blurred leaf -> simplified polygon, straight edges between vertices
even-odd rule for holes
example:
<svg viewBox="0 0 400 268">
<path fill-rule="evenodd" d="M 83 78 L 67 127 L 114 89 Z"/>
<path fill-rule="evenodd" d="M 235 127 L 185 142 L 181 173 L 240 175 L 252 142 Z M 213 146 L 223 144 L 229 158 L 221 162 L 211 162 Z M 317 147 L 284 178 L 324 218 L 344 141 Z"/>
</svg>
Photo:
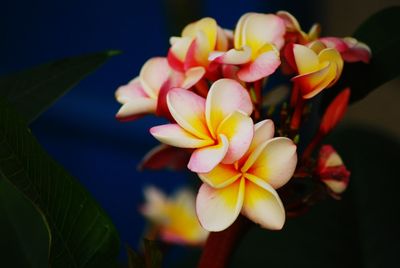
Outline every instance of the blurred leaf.
<svg viewBox="0 0 400 268">
<path fill-rule="evenodd" d="M 151 240 L 145 239 L 144 240 L 144 254 L 146 266 L 148 268 L 161 268 L 162 264 L 162 254 L 156 242 Z"/>
<path fill-rule="evenodd" d="M 357 39 L 367 44 L 372 49 L 372 57 L 369 64 L 359 63 L 346 63 L 344 69 L 341 79 L 334 88 L 324 92 L 324 106 L 327 106 L 329 103 L 338 92 L 349 86 L 351 89 L 351 98 L 350 102 L 355 102 L 362 99 L 375 89 L 400 75 L 400 64 L 398 64 L 400 57 L 400 32 L 398 29 L 400 14 L 400 6 L 395 6 L 380 11 L 373 15 L 360 26 L 358 28 L 353 35 Z"/>
<path fill-rule="evenodd" d="M 119 238 L 114 226 L 109 218 L 85 189 L 58 164 L 46 154 L 27 128 L 25 121 L 11 109 L 6 102 L 0 100 L 0 172 L 12 183 L 37 205 L 45 215 L 51 229 L 53 242 L 51 247 L 50 262 L 52 267 L 112 267 L 119 252 Z"/>
<path fill-rule="evenodd" d="M 0 238 L 1 258 L 0 262 L 2 267 L 24 267 L 41 268 L 48 267 L 50 245 L 51 239 L 50 230 L 45 218 L 41 211 L 35 206 L 21 193 L 0 174 Z"/>
<path fill-rule="evenodd" d="M 161 268 L 162 266 L 162 254 L 159 248 L 157 243 L 154 241 L 146 239 L 143 240 L 144 250 L 144 254 L 142 255 L 136 252 L 132 249 L 128 247 L 127 249 L 128 259 L 129 268 Z"/>
<path fill-rule="evenodd" d="M 127 248 L 128 262 L 128 267 L 131 268 L 145 268 L 144 260 L 142 256 L 141 256 L 132 249 L 129 247 Z"/>
<path fill-rule="evenodd" d="M 400 248 L 400 203 L 398 199 L 398 192 L 400 188 L 400 183 L 397 166 L 400 161 L 400 144 L 393 139 L 366 129 L 354 127 L 348 127 L 340 130 L 329 137 L 329 141 L 342 157 L 346 165 L 352 173 L 349 187 L 341 201 L 328 200 L 313 207 L 306 215 L 293 219 L 289 219 L 282 231 L 273 232 L 255 228 L 249 233 L 239 247 L 236 254 L 232 260 L 232 267 L 327 267 L 397 267 Z"/>
<path fill-rule="evenodd" d="M 6 98 L 25 119 L 29 122 L 33 121 L 39 114 L 45 110 L 61 96 L 70 89 L 74 87 L 81 80 L 98 68 L 113 56 L 120 53 L 117 51 L 106 51 L 103 52 L 68 58 L 41 65 L 37 67 L 6 76 L 0 77 L 0 96 Z"/>
</svg>

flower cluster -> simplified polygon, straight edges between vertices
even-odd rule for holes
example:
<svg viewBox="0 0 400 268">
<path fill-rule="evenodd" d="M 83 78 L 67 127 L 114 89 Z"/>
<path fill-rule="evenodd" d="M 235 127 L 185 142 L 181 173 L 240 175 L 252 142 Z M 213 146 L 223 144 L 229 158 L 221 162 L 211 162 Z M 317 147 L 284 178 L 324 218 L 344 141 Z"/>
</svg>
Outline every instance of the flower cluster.
<svg viewBox="0 0 400 268">
<path fill-rule="evenodd" d="M 122 105 L 116 116 L 118 120 L 129 121 L 147 114 L 155 114 L 169 120 L 168 124 L 152 127 L 150 133 L 163 144 L 155 149 L 146 157 L 141 167 L 160 168 L 180 168 L 184 166 L 196 173 L 203 183 L 197 195 L 196 210 L 201 225 L 208 231 L 220 231 L 228 228 L 241 213 L 266 229 L 281 229 L 285 221 L 285 207 L 276 190 L 283 186 L 292 178 L 317 177 L 337 195 L 344 191 L 350 173 L 342 172 L 344 183 L 339 185 L 330 175 L 329 170 L 314 161 L 309 161 L 315 148 L 343 116 L 348 103 L 351 89 L 345 89 L 336 97 L 325 112 L 318 132 L 301 155 L 297 150 L 300 131 L 304 121 L 310 113 L 312 99 L 326 89 L 332 87 L 340 78 L 345 62 L 368 62 L 371 56 L 368 46 L 352 38 L 320 37 L 320 26 L 316 23 L 307 34 L 302 30 L 297 20 L 289 12 L 281 11 L 274 14 L 247 13 L 240 18 L 233 32 L 222 28 L 211 18 L 204 18 L 185 26 L 180 37 L 170 37 L 171 46 L 166 57 L 151 58 L 143 66 L 138 77 L 116 91 L 116 98 Z M 275 90 L 268 87 L 267 82 L 272 75 L 280 75 L 287 78 L 287 86 Z M 326 153 L 320 156 L 326 160 Z"/>
</svg>

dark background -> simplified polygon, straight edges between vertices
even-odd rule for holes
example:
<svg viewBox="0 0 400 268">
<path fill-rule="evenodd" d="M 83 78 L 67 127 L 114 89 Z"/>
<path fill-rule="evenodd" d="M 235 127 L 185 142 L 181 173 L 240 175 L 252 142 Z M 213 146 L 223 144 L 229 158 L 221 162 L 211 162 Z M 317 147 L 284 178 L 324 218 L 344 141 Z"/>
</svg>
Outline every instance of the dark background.
<svg viewBox="0 0 400 268">
<path fill-rule="evenodd" d="M 248 11 L 263 12 L 275 12 L 282 9 L 292 12 L 306 29 L 315 21 L 326 22 L 327 35 L 332 34 L 349 35 L 361 21 L 373 12 L 381 8 L 373 1 L 356 1 L 345 4 L 345 1 L 327 1 L 322 4 L 317 1 L 263 1 L 257 0 L 235 1 L 189 1 L 179 0 L 115 1 L 71 0 L 67 1 L 35 0 L 3 1 L 0 11 L 0 74 L 5 74 L 64 57 L 111 49 L 123 50 L 123 55 L 114 58 L 94 74 L 83 81 L 32 124 L 33 132 L 47 151 L 85 186 L 111 217 L 120 233 L 122 244 L 129 244 L 135 247 L 144 227 L 144 221 L 137 209 L 142 200 L 142 190 L 145 185 L 154 185 L 170 192 L 178 186 L 186 183 L 186 175 L 173 172 L 138 172 L 135 167 L 147 151 L 158 143 L 149 135 L 148 129 L 160 120 L 153 117 L 147 117 L 131 123 L 119 123 L 113 118 L 119 107 L 114 98 L 114 91 L 120 85 L 124 84 L 137 75 L 142 64 L 150 57 L 166 55 L 169 36 L 173 34 L 179 34 L 181 28 L 188 22 L 206 16 L 214 17 L 221 26 L 232 29 L 241 15 Z M 389 121 L 382 125 L 379 118 L 370 122 L 395 133 L 400 130 L 393 123 L 399 115 L 398 108 L 391 115 Z M 348 120 L 364 121 L 366 108 L 361 105 L 349 110 Z M 342 6 L 354 6 L 353 13 L 350 8 L 338 8 Z M 390 97 L 386 97 L 386 101 L 390 101 Z M 348 19 L 349 24 L 344 23 Z"/>
</svg>

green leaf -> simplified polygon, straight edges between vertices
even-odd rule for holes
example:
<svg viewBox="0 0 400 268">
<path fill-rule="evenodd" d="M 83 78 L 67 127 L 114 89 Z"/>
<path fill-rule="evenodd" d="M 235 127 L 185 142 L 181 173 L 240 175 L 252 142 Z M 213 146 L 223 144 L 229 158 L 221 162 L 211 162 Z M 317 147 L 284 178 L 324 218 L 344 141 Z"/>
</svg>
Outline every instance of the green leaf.
<svg viewBox="0 0 400 268">
<path fill-rule="evenodd" d="M 365 43 L 371 48 L 372 56 L 371 60 L 369 64 L 361 63 L 349 63 L 345 64 L 342 77 L 334 89 L 327 91 L 324 95 L 328 103 L 338 92 L 346 87 L 350 86 L 351 90 L 351 98 L 350 102 L 354 102 L 360 100 L 368 95 L 372 91 L 382 85 L 400 75 L 400 65 L 398 62 L 400 58 L 400 32 L 398 29 L 400 14 L 400 6 L 396 6 L 385 9 L 373 15 L 362 24 L 355 32 L 352 36 Z"/>
<path fill-rule="evenodd" d="M 113 56 L 120 53 L 117 51 L 107 51 L 103 52 L 68 58 L 41 65 L 37 67 L 2 77 L 0 77 L 0 96 L 5 97 L 28 122 L 32 122 L 39 114 L 45 110 L 61 96 L 89 74 L 98 68 Z"/>
<path fill-rule="evenodd" d="M 3 267 L 22 267 L 43 268 L 48 267 L 50 244 L 51 240 L 50 229 L 44 216 L 40 210 L 27 198 L 20 192 L 0 173 L 0 242 L 1 254 L 0 265 Z"/>
<path fill-rule="evenodd" d="M 53 240 L 51 249 L 50 262 L 52 267 L 113 267 L 114 263 L 119 252 L 119 238 L 114 226 L 108 217 L 86 190 L 44 151 L 26 127 L 26 122 L 4 102 L 0 99 L 0 172 L 39 207 L 46 217 L 50 226 Z"/>
</svg>

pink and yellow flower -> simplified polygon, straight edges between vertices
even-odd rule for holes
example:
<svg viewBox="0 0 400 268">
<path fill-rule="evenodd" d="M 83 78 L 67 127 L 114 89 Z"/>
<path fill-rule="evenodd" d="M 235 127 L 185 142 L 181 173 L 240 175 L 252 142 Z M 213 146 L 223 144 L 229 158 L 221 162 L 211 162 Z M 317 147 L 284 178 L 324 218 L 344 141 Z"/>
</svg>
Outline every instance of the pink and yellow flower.
<svg viewBox="0 0 400 268">
<path fill-rule="evenodd" d="M 369 63 L 371 56 L 371 50 L 365 43 L 361 42 L 354 38 L 350 37 L 341 38 L 333 37 L 325 37 L 323 38 L 317 39 L 328 47 L 334 48 L 340 53 L 344 61 L 349 62 L 357 62 L 361 61 L 365 63 Z"/>
<path fill-rule="evenodd" d="M 310 42 L 315 40 L 319 37 L 321 29 L 321 28 L 319 24 L 314 24 L 310 29 L 308 33 L 304 32 L 296 18 L 293 15 L 286 11 L 280 11 L 276 13 L 285 23 L 286 31 L 285 38 L 287 43 L 296 43 L 300 44 L 305 45 Z"/>
<path fill-rule="evenodd" d="M 116 100 L 122 104 L 122 106 L 115 117 L 121 121 L 127 121 L 137 119 L 137 118 L 147 114 L 158 113 L 158 114 L 162 113 L 162 100 L 159 99 L 160 91 L 167 91 L 171 88 L 177 86 L 184 88 L 189 88 L 196 84 L 203 76 L 205 72 L 204 68 L 198 67 L 192 68 L 183 73 L 176 72 L 171 69 L 166 58 L 162 57 L 155 57 L 148 60 L 143 66 L 140 72 L 140 75 L 127 84 L 118 88 L 116 92 Z"/>
<path fill-rule="evenodd" d="M 229 33 L 219 27 L 214 19 L 210 18 L 204 18 L 186 26 L 182 32 L 181 37 L 173 37 L 170 39 L 171 47 L 168 53 L 168 61 L 171 67 L 177 71 L 184 72 L 193 67 L 201 66 L 207 69 L 209 65 L 209 61 L 208 58 L 211 52 L 215 50 L 220 50 L 224 51 L 228 49 L 229 43 Z"/>
<path fill-rule="evenodd" d="M 265 228 L 274 230 L 281 229 L 285 221 L 285 211 L 279 196 L 275 190 L 287 183 L 292 176 L 296 167 L 297 161 L 296 145 L 290 139 L 283 137 L 274 138 L 274 123 L 270 120 L 265 120 L 256 124 L 254 137 L 247 153 L 237 162 L 230 164 L 220 164 L 210 172 L 198 174 L 204 183 L 200 188 L 196 202 L 197 214 L 202 225 L 207 231 L 222 231 L 231 225 L 241 213 Z"/>
<path fill-rule="evenodd" d="M 331 195 L 336 198 L 345 191 L 348 185 L 349 181 L 350 173 L 347 169 L 339 155 L 331 145 L 325 145 L 320 148 L 317 164 L 316 170 L 316 174 L 319 178 L 327 187 L 330 191 Z"/>
<path fill-rule="evenodd" d="M 153 187 L 149 187 L 144 190 L 146 202 L 141 208 L 141 213 L 154 224 L 159 231 L 159 234 L 162 240 L 170 243 L 188 245 L 203 245 L 208 236 L 208 232 L 199 224 L 195 210 L 195 197 L 193 193 L 186 189 L 180 190 L 170 197 L 165 196 L 161 191 Z"/>
<path fill-rule="evenodd" d="M 335 84 L 338 79 L 339 79 L 343 69 L 343 59 L 337 50 L 333 48 L 328 48 L 321 42 L 316 42 L 310 43 L 310 46 L 306 46 L 295 44 L 292 46 L 293 58 L 288 60 L 297 71 L 298 75 L 291 79 L 300 89 L 303 98 L 308 99 L 313 97 L 326 88 L 328 88 Z"/>
<path fill-rule="evenodd" d="M 178 88 L 172 89 L 167 96 L 167 103 L 170 113 L 177 124 L 168 124 L 154 127 L 150 129 L 151 134 L 161 142 L 173 146 L 183 148 L 191 148 L 195 149 L 191 156 L 187 167 L 194 172 L 209 172 L 221 162 L 228 164 L 233 163 L 242 157 L 250 145 L 253 134 L 253 122 L 250 116 L 253 110 L 253 105 L 247 91 L 238 82 L 228 79 L 220 79 L 212 85 L 206 99 L 203 98 L 190 91 Z"/>
<path fill-rule="evenodd" d="M 273 73 L 280 64 L 279 50 L 283 46 L 284 42 L 285 26 L 284 21 L 274 14 L 247 13 L 240 18 L 236 27 L 234 34 L 234 48 L 226 52 L 214 52 L 210 59 L 219 63 L 234 65 L 240 65 L 240 70 L 236 73 L 239 79 L 246 82 L 252 82 L 266 77 Z"/>
</svg>

